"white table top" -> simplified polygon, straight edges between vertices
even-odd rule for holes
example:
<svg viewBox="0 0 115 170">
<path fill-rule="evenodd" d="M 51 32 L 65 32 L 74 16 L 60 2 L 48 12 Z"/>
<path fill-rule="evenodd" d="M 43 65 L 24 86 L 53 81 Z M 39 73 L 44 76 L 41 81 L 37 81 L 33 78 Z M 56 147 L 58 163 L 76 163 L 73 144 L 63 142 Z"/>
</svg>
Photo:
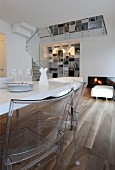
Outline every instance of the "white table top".
<svg viewBox="0 0 115 170">
<path fill-rule="evenodd" d="M 57 78 L 53 78 L 49 79 L 52 81 L 65 82 L 70 82 L 70 83 L 74 80 L 79 82 L 83 82 L 83 77 L 59 77 Z"/>
<path fill-rule="evenodd" d="M 49 85 L 47 86 L 39 86 L 39 82 L 34 82 L 34 87 L 32 91 L 24 92 L 9 92 L 8 89 L 0 89 L 0 115 L 1 115 L 8 112 L 10 100 L 13 99 L 42 99 L 49 96 L 52 96 L 63 91 L 71 89 L 70 88 L 70 83 L 59 82 L 55 82 L 49 81 Z"/>
</svg>

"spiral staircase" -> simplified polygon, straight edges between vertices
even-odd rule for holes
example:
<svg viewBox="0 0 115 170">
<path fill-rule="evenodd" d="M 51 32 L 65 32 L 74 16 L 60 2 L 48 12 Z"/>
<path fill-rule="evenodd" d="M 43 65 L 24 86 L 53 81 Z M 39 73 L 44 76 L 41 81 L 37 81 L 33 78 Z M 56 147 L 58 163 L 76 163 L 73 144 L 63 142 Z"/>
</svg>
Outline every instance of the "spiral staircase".
<svg viewBox="0 0 115 170">
<path fill-rule="evenodd" d="M 32 79 L 35 80 L 39 80 L 40 74 L 39 69 L 40 67 L 39 52 L 40 49 L 39 48 L 40 39 L 38 35 L 38 33 L 39 29 L 24 21 L 20 21 L 22 22 L 14 23 L 12 26 L 12 31 L 13 33 L 23 37 L 27 39 L 26 40 L 25 50 L 28 52 L 32 59 L 32 65 L 33 75 Z"/>
</svg>

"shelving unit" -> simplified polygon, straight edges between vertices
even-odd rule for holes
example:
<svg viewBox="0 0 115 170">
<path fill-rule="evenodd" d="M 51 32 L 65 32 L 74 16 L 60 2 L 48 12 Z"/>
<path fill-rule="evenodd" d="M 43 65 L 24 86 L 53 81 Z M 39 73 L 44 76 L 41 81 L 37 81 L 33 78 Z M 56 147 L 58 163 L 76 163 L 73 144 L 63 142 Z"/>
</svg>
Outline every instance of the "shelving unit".
<svg viewBox="0 0 115 170">
<path fill-rule="evenodd" d="M 75 77 L 73 76 L 78 77 L 79 75 L 80 66 L 79 68 L 80 57 L 80 44 L 73 44 L 70 49 L 68 45 L 63 45 L 61 50 L 59 46 L 55 46 L 53 51 L 52 48 L 53 47 L 48 47 L 48 60 L 49 70 L 48 68 L 49 72 L 49 77 L 55 78 L 58 77 L 66 77 L 70 76 Z"/>
<path fill-rule="evenodd" d="M 107 31 L 103 15 L 98 15 L 100 16 L 95 16 L 78 20 L 68 22 L 64 23 L 61 23 L 56 25 L 52 25 L 48 27 L 44 28 L 46 29 L 46 33 L 43 28 L 40 28 L 39 31 L 39 35 L 41 42 L 46 44 L 47 43 L 58 42 L 62 42 L 66 40 L 75 40 L 79 38 L 91 37 L 98 36 L 103 36 L 107 35 Z"/>
<path fill-rule="evenodd" d="M 83 19 L 69 22 L 56 25 L 49 26 L 49 28 L 53 36 L 57 35 L 61 35 L 62 34 L 75 32 L 86 31 L 94 29 L 105 28 L 105 30 L 106 30 L 103 17 L 102 15 L 98 16 L 97 16 Z"/>
<path fill-rule="evenodd" d="M 101 16 L 95 16 L 97 17 L 93 17 L 89 18 L 88 27 L 89 30 L 94 29 L 103 28 L 104 26 L 103 17 Z"/>
<path fill-rule="evenodd" d="M 87 18 L 82 20 L 81 21 L 81 25 L 82 31 L 84 31 L 88 30 L 88 25 L 89 19 Z"/>
</svg>

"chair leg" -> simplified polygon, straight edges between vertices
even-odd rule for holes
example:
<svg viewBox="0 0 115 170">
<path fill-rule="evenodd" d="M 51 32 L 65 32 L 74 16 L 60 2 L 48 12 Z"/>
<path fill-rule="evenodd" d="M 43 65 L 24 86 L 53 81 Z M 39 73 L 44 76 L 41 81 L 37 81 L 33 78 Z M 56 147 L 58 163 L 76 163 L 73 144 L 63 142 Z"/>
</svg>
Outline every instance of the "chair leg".
<svg viewBox="0 0 115 170">
<path fill-rule="evenodd" d="M 8 165 L 7 170 L 12 170 L 12 165 Z"/>
<path fill-rule="evenodd" d="M 78 167 L 80 165 L 80 161 L 78 160 L 77 151 L 78 142 L 78 138 L 77 131 L 78 133 L 77 126 L 77 121 L 75 121 L 73 127 L 73 138 L 74 142 L 75 156 L 75 163 Z"/>
<path fill-rule="evenodd" d="M 70 141 L 69 132 L 68 134 L 69 127 L 70 125 L 68 123 L 68 126 L 66 122 L 65 127 L 65 131 L 66 143 L 68 145 L 70 145 Z M 67 121 L 68 122 L 71 120 Z"/>
<path fill-rule="evenodd" d="M 4 163 L 2 163 L 2 170 L 6 170 L 6 165 L 5 167 Z"/>
<path fill-rule="evenodd" d="M 2 164 L 2 170 L 12 170 L 12 165 L 5 165 L 3 162 Z M 9 158 L 8 160 L 8 163 L 11 162 Z"/>
<path fill-rule="evenodd" d="M 56 162 L 57 166 L 56 164 L 57 170 L 64 170 L 64 166 L 63 155 L 63 149 L 64 139 L 64 135 L 60 134 L 60 135 L 59 139 L 60 137 L 59 142 L 59 147 L 57 153 L 57 160 Z"/>
<path fill-rule="evenodd" d="M 10 165 L 6 167 L 4 166 L 2 166 L 2 170 L 12 170 L 12 165 Z"/>
</svg>

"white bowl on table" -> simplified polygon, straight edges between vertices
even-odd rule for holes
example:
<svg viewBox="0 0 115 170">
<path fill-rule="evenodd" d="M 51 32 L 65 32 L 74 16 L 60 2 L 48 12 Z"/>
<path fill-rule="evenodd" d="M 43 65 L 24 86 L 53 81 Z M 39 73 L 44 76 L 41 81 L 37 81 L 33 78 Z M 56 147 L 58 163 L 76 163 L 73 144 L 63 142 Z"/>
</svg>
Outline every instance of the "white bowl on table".
<svg viewBox="0 0 115 170">
<path fill-rule="evenodd" d="M 9 83 L 8 86 L 8 91 L 13 92 L 24 92 L 33 90 L 33 83 L 26 83 L 22 82 L 24 83 Z"/>
</svg>

